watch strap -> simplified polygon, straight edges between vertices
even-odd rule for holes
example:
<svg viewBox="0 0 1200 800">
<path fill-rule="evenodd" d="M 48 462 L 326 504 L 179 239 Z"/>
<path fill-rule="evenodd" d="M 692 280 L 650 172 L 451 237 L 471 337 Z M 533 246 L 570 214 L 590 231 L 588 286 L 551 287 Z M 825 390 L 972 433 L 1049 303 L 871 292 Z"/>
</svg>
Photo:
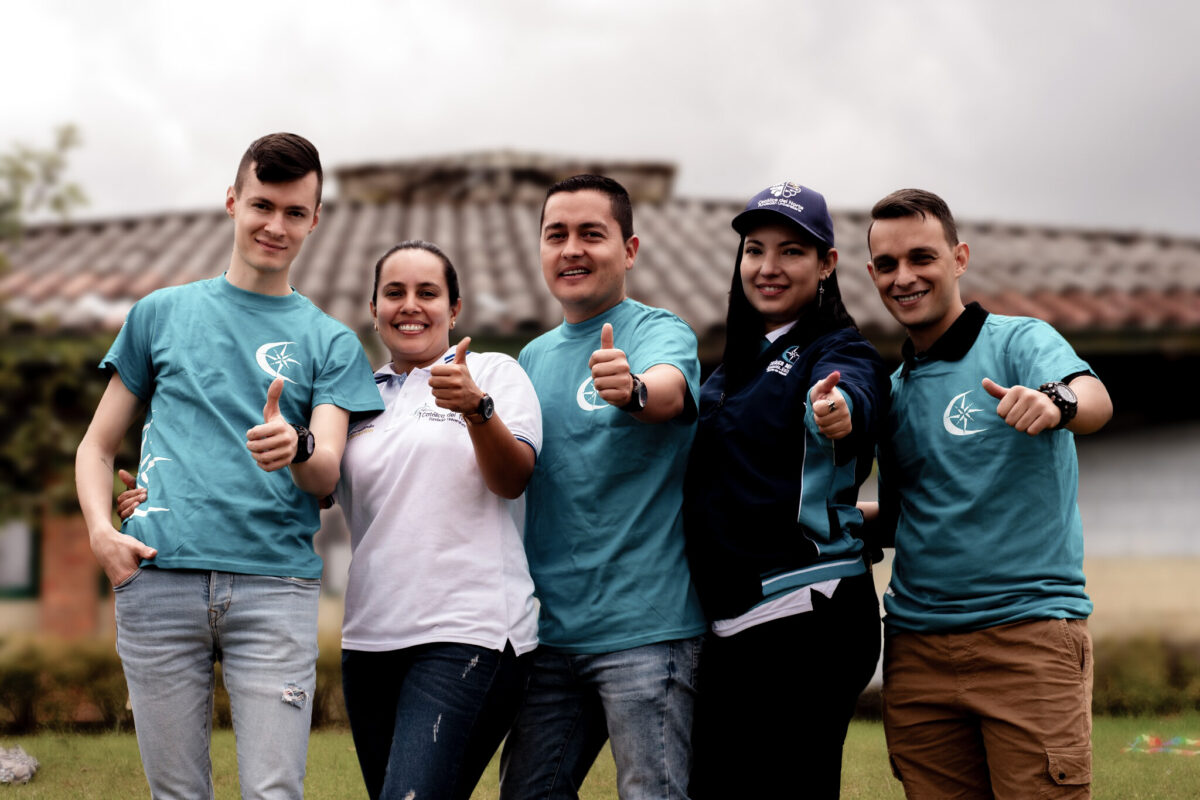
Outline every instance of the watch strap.
<svg viewBox="0 0 1200 800">
<path fill-rule="evenodd" d="M 636 413 L 645 409 L 648 398 L 648 394 L 646 386 L 644 382 L 638 374 L 631 375 L 632 381 L 632 388 L 629 401 L 624 405 L 619 407 L 619 410 L 631 413 Z"/>
</svg>

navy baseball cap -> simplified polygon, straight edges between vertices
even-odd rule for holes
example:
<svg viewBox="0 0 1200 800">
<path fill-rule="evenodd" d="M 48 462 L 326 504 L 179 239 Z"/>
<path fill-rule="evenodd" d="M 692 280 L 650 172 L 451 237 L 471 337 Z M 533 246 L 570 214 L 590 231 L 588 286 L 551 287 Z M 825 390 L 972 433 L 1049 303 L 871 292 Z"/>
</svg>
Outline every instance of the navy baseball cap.
<svg viewBox="0 0 1200 800">
<path fill-rule="evenodd" d="M 747 204 L 744 210 L 732 220 L 732 227 L 740 234 L 745 235 L 756 226 L 779 221 L 771 218 L 780 215 L 800 227 L 831 248 L 835 246 L 832 220 L 827 208 L 825 198 L 818 192 L 793 182 L 782 182 L 771 186 L 754 196 Z"/>
</svg>

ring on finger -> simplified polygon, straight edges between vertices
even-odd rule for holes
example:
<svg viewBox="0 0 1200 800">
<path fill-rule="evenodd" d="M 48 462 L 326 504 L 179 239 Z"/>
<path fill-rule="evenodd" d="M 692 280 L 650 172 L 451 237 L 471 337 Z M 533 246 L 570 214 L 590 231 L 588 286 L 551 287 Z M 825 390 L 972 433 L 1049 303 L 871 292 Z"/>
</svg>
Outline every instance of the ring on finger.
<svg viewBox="0 0 1200 800">
<path fill-rule="evenodd" d="M 837 407 L 836 401 L 832 400 L 828 400 L 828 412 L 831 413 L 835 411 Z"/>
</svg>

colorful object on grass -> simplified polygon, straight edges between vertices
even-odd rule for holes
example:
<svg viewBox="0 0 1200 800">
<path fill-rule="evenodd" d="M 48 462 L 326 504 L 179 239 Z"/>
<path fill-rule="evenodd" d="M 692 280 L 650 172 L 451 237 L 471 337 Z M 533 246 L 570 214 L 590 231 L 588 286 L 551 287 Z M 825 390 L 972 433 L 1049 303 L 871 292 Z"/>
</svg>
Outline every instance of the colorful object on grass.
<svg viewBox="0 0 1200 800">
<path fill-rule="evenodd" d="M 1122 749 L 1125 753 L 1166 753 L 1176 755 L 1196 756 L 1200 754 L 1200 739 L 1177 736 L 1169 739 L 1165 739 L 1147 734 L 1141 734 L 1129 745 Z"/>
</svg>

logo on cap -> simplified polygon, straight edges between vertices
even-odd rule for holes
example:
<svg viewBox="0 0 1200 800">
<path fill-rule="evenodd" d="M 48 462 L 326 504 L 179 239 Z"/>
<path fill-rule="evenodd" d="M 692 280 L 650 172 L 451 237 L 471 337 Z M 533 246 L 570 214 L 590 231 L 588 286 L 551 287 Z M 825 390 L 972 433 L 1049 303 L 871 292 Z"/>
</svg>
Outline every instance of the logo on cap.
<svg viewBox="0 0 1200 800">
<path fill-rule="evenodd" d="M 801 191 L 801 186 L 791 181 L 775 185 L 770 188 L 770 192 L 777 197 L 790 198 L 797 194 Z"/>
</svg>

